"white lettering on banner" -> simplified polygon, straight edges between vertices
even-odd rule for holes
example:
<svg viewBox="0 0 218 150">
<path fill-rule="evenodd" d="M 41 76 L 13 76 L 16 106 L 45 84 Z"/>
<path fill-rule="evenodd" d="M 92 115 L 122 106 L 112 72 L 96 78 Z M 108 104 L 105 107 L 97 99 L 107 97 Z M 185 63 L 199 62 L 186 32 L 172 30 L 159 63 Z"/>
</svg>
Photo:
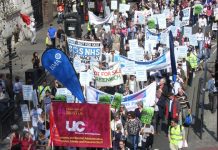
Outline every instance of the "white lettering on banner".
<svg viewBox="0 0 218 150">
<path fill-rule="evenodd" d="M 83 132 L 85 129 L 85 123 L 82 121 L 74 121 L 72 122 L 72 126 L 70 129 L 70 122 L 68 121 L 66 121 L 66 130 L 70 132 Z"/>
<path fill-rule="evenodd" d="M 62 64 L 62 61 L 56 59 L 54 63 L 49 66 L 49 68 L 53 71 L 56 67 L 60 65 L 61 62 Z"/>
<path fill-rule="evenodd" d="M 77 55 L 81 57 L 100 57 L 101 53 L 101 42 L 97 42 L 87 41 L 77 40 L 73 38 L 67 38 L 70 54 L 71 57 L 75 57 L 73 56 Z"/>
</svg>

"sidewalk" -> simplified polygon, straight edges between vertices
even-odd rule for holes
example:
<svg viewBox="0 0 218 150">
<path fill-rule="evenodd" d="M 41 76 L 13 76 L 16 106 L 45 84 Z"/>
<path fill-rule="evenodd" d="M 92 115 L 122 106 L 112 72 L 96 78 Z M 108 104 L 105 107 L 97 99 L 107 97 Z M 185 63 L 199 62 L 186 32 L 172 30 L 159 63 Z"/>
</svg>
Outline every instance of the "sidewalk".
<svg viewBox="0 0 218 150">
<path fill-rule="evenodd" d="M 207 104 L 209 103 L 208 96 L 208 92 L 206 92 L 205 95 L 205 102 L 204 107 L 205 105 L 204 116 L 204 125 L 202 137 L 202 141 L 200 138 L 200 120 L 198 119 L 195 119 L 195 125 L 189 129 L 188 135 L 188 139 L 189 149 L 194 150 L 218 150 L 218 143 L 216 140 L 217 132 L 216 134 L 217 128 L 217 113 L 216 111 L 213 115 L 209 109 L 208 111 Z M 192 87 L 188 87 L 187 91 L 189 91 L 188 94 L 189 101 L 191 102 L 192 110 L 192 114 L 196 116 L 197 114 L 199 119 L 200 118 L 201 113 L 200 109 L 198 114 L 197 107 L 197 98 L 198 86 L 199 78 L 204 76 L 204 72 L 202 71 L 198 73 L 197 72 L 195 78 L 193 81 L 193 85 Z M 216 46 L 214 46 L 213 50 L 213 54 L 211 54 L 211 57 L 209 61 L 210 62 L 215 62 L 216 56 Z M 209 63 L 208 66 L 209 67 L 214 67 L 215 65 L 211 63 Z M 205 81 L 208 81 L 209 75 L 209 73 L 207 73 L 207 80 Z M 207 87 L 207 82 L 206 85 Z"/>
</svg>

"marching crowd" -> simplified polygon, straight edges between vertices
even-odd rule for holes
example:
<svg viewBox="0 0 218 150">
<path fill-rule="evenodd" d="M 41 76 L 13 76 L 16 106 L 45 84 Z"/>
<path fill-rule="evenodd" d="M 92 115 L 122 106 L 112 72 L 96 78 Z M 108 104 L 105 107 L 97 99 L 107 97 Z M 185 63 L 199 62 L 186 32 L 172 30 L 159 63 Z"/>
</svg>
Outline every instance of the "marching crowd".
<svg viewBox="0 0 218 150">
<path fill-rule="evenodd" d="M 166 53 L 169 49 L 166 43 L 162 43 L 159 41 L 153 46 L 151 51 L 145 50 L 146 30 L 147 28 L 152 35 L 157 35 L 165 30 L 159 29 L 159 24 L 148 26 L 153 23 L 148 18 L 154 14 L 161 14 L 165 9 L 169 9 L 169 13 L 166 15 L 167 27 L 174 25 L 176 15 L 181 22 L 184 15 L 182 10 L 191 6 L 190 21 L 189 26 L 197 26 L 198 30 L 196 34 L 197 45 L 191 45 L 188 37 L 183 36 L 183 27 L 178 26 L 174 38 L 174 47 L 184 45 L 188 47 L 186 58 L 178 58 L 176 63 L 177 69 L 177 78 L 175 82 L 172 82 L 172 75 L 167 69 L 148 71 L 147 75 L 148 80 L 144 82 L 137 82 L 135 75 L 124 75 L 124 84 L 113 87 L 101 87 L 100 90 L 110 94 L 119 93 L 125 96 L 137 92 L 152 83 L 156 81 L 156 94 L 155 105 L 149 108 L 153 111 L 152 120 L 148 123 L 142 123 L 142 117 L 144 115 L 143 101 L 138 101 L 137 108 L 133 111 L 128 111 L 122 103 L 117 111 L 112 111 L 111 126 L 113 145 L 112 149 L 117 150 L 119 149 L 124 150 L 128 149 L 135 150 L 140 149 L 147 150 L 152 149 L 154 138 L 160 134 L 165 134 L 169 141 L 169 146 L 171 150 L 178 150 L 187 147 L 185 128 L 190 126 L 192 122 L 191 108 L 190 103 L 191 99 L 188 99 L 186 91 L 188 85 L 191 87 L 195 72 L 201 69 L 200 64 L 203 59 L 209 59 L 211 54 L 211 42 L 215 37 L 214 31 L 211 30 L 214 20 L 214 14 L 217 6 L 216 1 L 212 0 L 201 1 L 197 0 L 171 0 L 153 1 L 141 0 L 132 6 L 128 12 L 121 13 L 117 10 L 114 11 L 114 17 L 111 23 L 97 26 L 89 23 L 87 27 L 88 33 L 81 39 L 86 40 L 102 41 L 102 53 L 100 58 L 98 58 L 99 68 L 104 69 L 108 69 L 110 65 L 114 60 L 115 55 L 122 55 L 127 57 L 130 49 L 129 44 L 129 40 L 138 39 L 138 46 L 144 49 L 144 59 L 140 61 L 146 62 L 154 60 Z M 45 80 L 42 84 L 37 87 L 38 100 L 38 104 L 30 105 L 30 111 L 31 121 L 23 123 L 23 127 L 22 131 L 16 124 L 12 126 L 13 132 L 10 137 L 10 145 L 7 149 L 16 150 L 48 149 L 50 135 L 49 118 L 49 113 L 51 101 L 55 99 L 57 88 L 62 87 L 61 83 L 55 80 L 49 83 Z M 22 99 L 22 84 L 17 76 L 13 85 L 1 75 L 0 78 L 0 93 L 8 93 L 9 97 L 15 100 L 16 107 L 20 108 L 18 104 L 25 103 Z M 48 31 L 45 43 L 47 48 L 56 47 L 61 49 L 67 52 L 66 40 L 66 36 L 61 23 L 57 29 L 51 24 Z M 216 101 L 213 101 L 216 89 L 214 83 L 214 75 L 212 72 L 211 77 L 208 83 L 209 96 L 211 111 L 215 112 Z M 110 5 L 110 1 L 106 1 L 97 0 L 94 12 L 98 16 L 103 17 L 103 5 Z M 146 15 L 145 23 L 141 25 L 134 23 L 134 15 L 135 11 L 144 11 Z M 35 52 L 32 59 L 33 67 L 36 69 L 40 67 L 40 58 L 37 52 Z M 201 13 L 196 14 L 194 5 L 202 4 Z M 209 32 L 205 33 L 206 27 L 210 28 Z M 95 87 L 94 79 L 90 86 Z M 120 3 L 126 3 L 125 0 L 121 0 Z M 69 12 L 71 7 L 67 7 Z M 20 110 L 17 114 L 21 115 Z M 34 43 L 35 41 L 35 33 L 34 35 Z"/>
</svg>

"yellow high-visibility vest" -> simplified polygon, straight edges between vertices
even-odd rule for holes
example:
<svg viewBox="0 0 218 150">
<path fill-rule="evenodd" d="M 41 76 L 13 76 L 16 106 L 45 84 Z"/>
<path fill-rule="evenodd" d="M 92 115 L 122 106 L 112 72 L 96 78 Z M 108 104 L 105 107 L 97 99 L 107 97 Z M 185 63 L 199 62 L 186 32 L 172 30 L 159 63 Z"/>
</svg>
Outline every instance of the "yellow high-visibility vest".
<svg viewBox="0 0 218 150">
<path fill-rule="evenodd" d="M 197 60 L 197 56 L 195 55 L 191 52 L 190 56 L 188 56 L 186 60 L 189 62 L 192 69 L 196 69 L 198 67 Z"/>
<path fill-rule="evenodd" d="M 179 125 L 175 126 L 177 127 L 170 127 L 170 143 L 175 144 L 173 145 L 178 145 L 180 141 L 181 142 L 183 140 L 182 129 L 183 131 L 184 127 L 182 127 Z"/>
</svg>

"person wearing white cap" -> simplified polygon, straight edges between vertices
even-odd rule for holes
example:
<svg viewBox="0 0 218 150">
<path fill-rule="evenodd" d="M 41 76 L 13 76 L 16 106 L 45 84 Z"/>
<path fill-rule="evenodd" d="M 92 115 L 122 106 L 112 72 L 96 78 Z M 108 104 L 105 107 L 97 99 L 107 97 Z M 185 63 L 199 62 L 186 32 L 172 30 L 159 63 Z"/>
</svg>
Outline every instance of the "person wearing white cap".
<svg viewBox="0 0 218 150">
<path fill-rule="evenodd" d="M 29 27 L 32 34 L 31 37 L 32 35 L 31 40 L 31 44 L 36 44 L 36 31 L 35 24 L 35 20 L 36 19 L 32 18 L 31 19 L 30 27 Z"/>
</svg>

